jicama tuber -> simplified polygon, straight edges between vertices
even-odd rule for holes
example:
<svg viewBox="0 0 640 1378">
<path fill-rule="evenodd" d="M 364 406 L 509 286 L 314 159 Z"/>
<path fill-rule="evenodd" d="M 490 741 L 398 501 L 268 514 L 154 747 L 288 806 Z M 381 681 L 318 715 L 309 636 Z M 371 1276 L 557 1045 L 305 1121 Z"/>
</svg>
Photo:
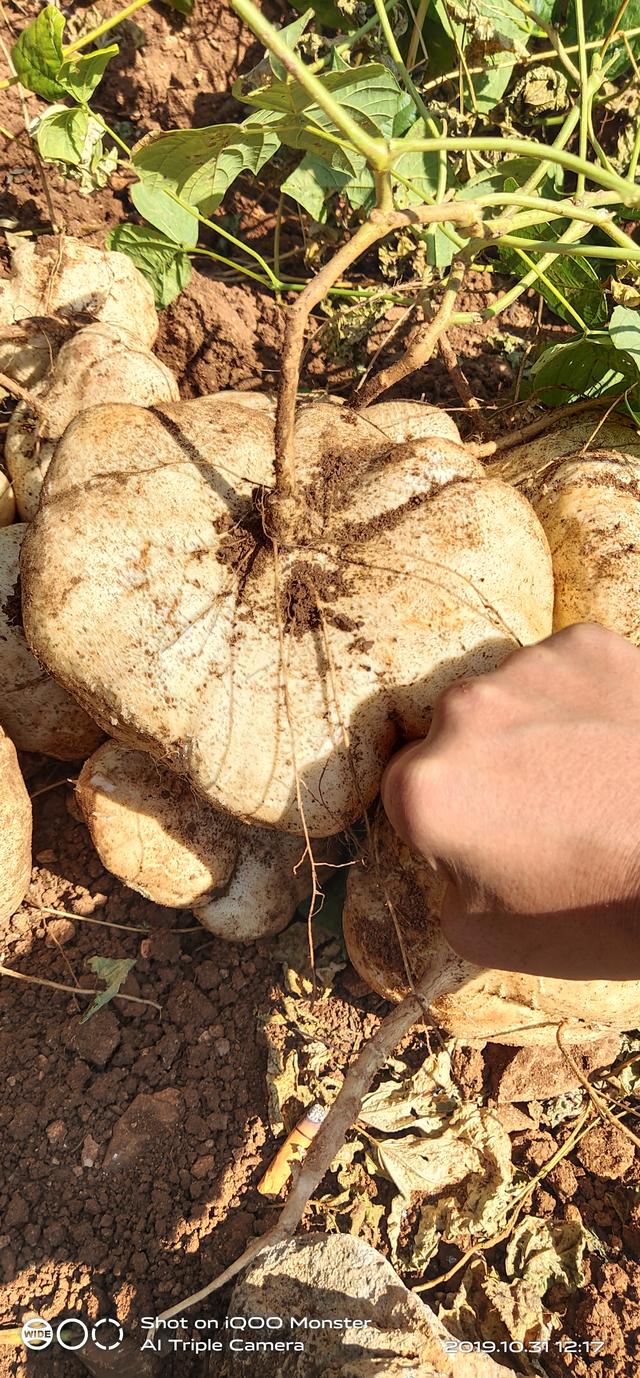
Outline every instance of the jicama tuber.
<svg viewBox="0 0 640 1378">
<path fill-rule="evenodd" d="M 540 476 L 531 497 L 550 544 L 553 563 L 555 588 L 554 631 L 578 622 L 596 622 L 640 645 L 640 457 L 607 449 L 567 456 Z"/>
<path fill-rule="evenodd" d="M 0 923 L 4 923 L 20 905 L 25 895 L 30 881 L 32 818 L 31 802 L 20 770 L 14 745 L 0 727 Z"/>
<path fill-rule="evenodd" d="M 46 373 L 63 341 L 80 326 L 95 320 L 128 328 L 144 348 L 150 348 L 157 336 L 158 320 L 151 288 L 127 255 L 92 247 L 66 234 L 32 240 L 8 235 L 11 261 L 9 278 L 0 279 L 0 371 L 29 388 Z"/>
<path fill-rule="evenodd" d="M 445 887 L 444 879 L 399 840 L 381 813 L 372 828 L 371 843 L 349 871 L 344 916 L 344 934 L 349 957 L 366 984 L 389 1000 L 400 1001 L 410 989 L 407 967 L 413 984 L 430 974 L 431 986 L 426 997 L 431 1018 L 444 1033 L 466 1042 L 491 1041 L 517 1045 L 554 1043 L 558 1024 L 567 1020 L 567 1036 L 578 1041 L 601 1035 L 607 1029 L 623 1030 L 636 1026 L 640 981 L 568 980 L 480 968 L 459 957 L 444 939 L 439 918 Z"/>
<path fill-rule="evenodd" d="M 132 747 L 142 747 L 187 778 L 210 804 L 245 821 L 318 836 L 337 833 L 359 816 L 377 793 L 383 767 L 400 739 L 425 733 L 435 696 L 454 679 L 496 666 L 513 648 L 550 632 L 553 595 L 549 549 L 532 508 L 511 486 L 487 477 L 479 461 L 449 435 L 452 424 L 433 411 L 433 436 L 396 444 L 384 432 L 384 408 L 358 413 L 324 404 L 302 407 L 296 429 L 298 530 L 294 539 L 272 540 L 268 509 L 275 480 L 272 417 L 237 403 L 204 398 L 147 410 L 129 406 L 103 406 L 81 414 L 64 433 L 45 481 L 42 503 L 22 549 L 23 607 L 27 637 L 37 656 L 110 734 Z"/>
<path fill-rule="evenodd" d="M 225 940 L 247 942 L 279 932 L 290 920 L 299 902 L 312 890 L 309 864 L 303 864 L 304 845 L 299 839 L 271 830 L 245 826 L 211 808 L 186 782 L 144 753 L 108 740 L 85 763 L 77 783 L 76 796 L 97 851 L 106 868 L 126 884 L 157 903 L 172 907 L 190 907 L 206 928 Z M 327 849 L 321 845 L 316 849 L 317 859 L 327 856 Z"/>
<path fill-rule="evenodd" d="M 82 328 L 62 346 L 50 370 L 30 391 L 44 407 L 44 416 L 36 414 L 26 402 L 18 402 L 8 426 L 5 447 L 5 462 L 14 488 L 19 515 L 23 521 L 30 521 L 36 512 L 45 475 L 57 442 L 75 416 L 91 407 L 108 402 L 131 402 L 142 407 L 179 399 L 178 387 L 172 372 L 137 340 L 128 328 L 99 322 Z"/>
<path fill-rule="evenodd" d="M 94 750 L 104 735 L 101 730 L 36 660 L 27 646 L 21 622 L 19 572 L 20 549 L 26 528 L 23 523 L 0 528 L 0 722 L 19 750 L 38 752 L 64 760 L 76 760 Z"/>
</svg>

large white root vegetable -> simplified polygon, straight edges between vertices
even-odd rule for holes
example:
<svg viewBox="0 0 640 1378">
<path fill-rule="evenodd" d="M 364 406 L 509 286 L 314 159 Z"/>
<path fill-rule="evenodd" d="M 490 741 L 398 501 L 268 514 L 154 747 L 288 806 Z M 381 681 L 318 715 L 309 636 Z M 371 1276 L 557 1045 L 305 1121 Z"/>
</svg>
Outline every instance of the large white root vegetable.
<svg viewBox="0 0 640 1378">
<path fill-rule="evenodd" d="M 102 738 L 102 731 L 39 664 L 27 646 L 21 622 L 19 572 L 20 547 L 27 527 L 19 523 L 0 529 L 0 722 L 19 750 L 37 752 L 63 760 L 76 760 L 94 750 Z"/>
<path fill-rule="evenodd" d="M 640 459 L 628 454 L 613 452 L 607 449 L 569 456 L 542 475 L 532 499 L 549 541 L 553 560 L 555 587 L 554 631 L 578 622 L 596 622 L 640 645 Z"/>
<path fill-rule="evenodd" d="M 157 334 L 158 322 L 151 288 L 127 255 L 92 247 L 69 236 L 60 235 L 32 240 L 10 237 L 11 272 L 8 278 L 0 280 L 0 372 L 29 387 L 46 373 L 68 331 L 94 319 L 118 326 L 126 326 L 144 348 L 151 348 Z"/>
<path fill-rule="evenodd" d="M 246 827 L 211 807 L 195 795 L 190 785 L 143 752 L 135 751 L 113 741 L 105 742 L 86 762 L 77 781 L 76 795 L 95 847 L 105 867 L 126 884 L 157 903 L 171 907 L 190 907 L 206 928 L 225 940 L 249 942 L 279 932 L 290 920 L 299 902 L 312 890 L 309 865 L 300 865 L 305 845 L 299 840 L 271 830 Z M 317 855 L 327 854 L 321 846 Z"/>
<path fill-rule="evenodd" d="M 110 734 L 132 746 L 144 748 L 186 777 L 209 803 L 242 819 L 298 833 L 325 836 L 343 830 L 377 794 L 383 767 L 402 736 L 417 737 L 427 730 L 434 698 L 454 679 L 495 667 L 517 644 L 535 641 L 551 631 L 553 591 L 549 548 L 531 506 L 511 486 L 487 477 L 480 463 L 456 441 L 436 436 L 394 445 L 383 431 L 379 416 L 321 404 L 303 408 L 296 427 L 301 525 L 297 539 L 275 547 L 262 528 L 265 499 L 274 482 L 273 424 L 269 415 L 208 398 L 148 410 L 108 405 L 80 415 L 64 433 L 45 481 L 42 502 L 22 548 L 23 608 L 27 638 L 38 657 Z"/>
<path fill-rule="evenodd" d="M 32 808 L 29 796 L 20 770 L 14 745 L 0 727 L 0 924 L 4 923 L 20 905 L 29 886 L 31 871 Z"/>
<path fill-rule="evenodd" d="M 127 328 L 98 322 L 79 330 L 72 339 L 62 345 L 50 371 L 31 390 L 44 407 L 45 415 L 39 416 L 24 402 L 18 403 L 9 422 L 5 445 L 5 461 L 14 488 L 20 519 L 30 521 L 36 512 L 45 475 L 57 442 L 75 416 L 91 407 L 108 402 L 133 403 L 142 407 L 180 399 L 175 376 Z"/>
<path fill-rule="evenodd" d="M 431 867 L 401 843 L 382 813 L 373 826 L 371 847 L 350 871 L 343 919 L 345 940 L 350 959 L 366 983 L 385 998 L 399 1002 L 410 988 L 396 924 L 414 985 L 428 972 L 433 980 L 427 996 L 430 1015 L 442 1031 L 465 1042 L 492 1041 L 516 1045 L 554 1043 L 558 1024 L 567 1020 L 567 1039 L 577 1041 L 597 1036 L 607 1029 L 623 1030 L 636 1026 L 640 994 L 640 981 L 568 980 L 480 968 L 458 956 L 444 939 L 439 919 L 445 885 Z"/>
</svg>

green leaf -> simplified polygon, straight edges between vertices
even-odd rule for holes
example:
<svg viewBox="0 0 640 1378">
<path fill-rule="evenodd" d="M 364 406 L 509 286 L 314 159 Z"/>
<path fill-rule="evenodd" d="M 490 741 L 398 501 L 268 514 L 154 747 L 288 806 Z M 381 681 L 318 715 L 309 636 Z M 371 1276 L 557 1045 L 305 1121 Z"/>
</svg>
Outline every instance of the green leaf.
<svg viewBox="0 0 640 1378">
<path fill-rule="evenodd" d="M 609 32 L 620 7 L 620 0 L 583 0 L 583 10 L 586 34 L 589 40 L 603 39 Z M 575 9 L 574 3 L 567 5 L 566 0 L 557 0 L 554 12 L 553 23 L 562 27 L 562 36 L 565 44 L 574 44 L 577 40 Z M 613 78 L 632 65 L 627 47 L 623 40 L 616 39 L 608 48 L 605 62 L 609 78 Z M 630 0 L 620 24 L 620 29 L 629 30 L 640 27 L 640 0 Z M 627 39 L 632 54 L 640 53 L 640 35 Z M 610 60 L 614 55 L 616 59 L 611 68 L 607 67 Z"/>
<path fill-rule="evenodd" d="M 261 123 L 265 124 L 263 111 L 272 112 L 268 127 L 286 145 L 314 155 L 332 170 L 347 175 L 341 189 L 352 207 L 368 209 L 374 202 L 374 179 L 364 157 L 344 144 L 343 138 L 328 116 L 312 100 L 298 82 L 272 82 L 259 90 L 242 94 L 236 84 L 233 91 L 248 104 L 259 107 Z M 323 74 L 322 81 L 327 90 L 338 96 L 340 103 L 369 135 L 391 138 L 402 137 L 413 120 L 413 102 L 400 88 L 392 72 L 379 63 L 368 63 L 357 69 L 348 68 Z M 320 198 L 311 191 L 312 202 L 318 207 Z"/>
<path fill-rule="evenodd" d="M 56 7 L 50 5 L 45 7 L 22 33 L 12 49 L 12 59 L 16 74 L 23 86 L 48 100 L 55 100 L 65 94 L 66 89 L 59 79 L 59 72 L 63 64 L 62 39 L 65 23 L 63 16 Z"/>
<path fill-rule="evenodd" d="M 640 371 L 640 311 L 631 309 L 619 304 L 613 311 L 609 325 L 609 334 L 616 349 L 623 351 L 634 359 Z"/>
<path fill-rule="evenodd" d="M 121 988 L 135 964 L 135 959 L 111 959 L 95 956 L 90 959 L 88 964 L 90 968 L 99 978 L 105 982 L 105 989 L 98 994 L 81 1020 L 82 1023 L 86 1022 L 101 1008 L 119 994 Z"/>
<path fill-rule="evenodd" d="M 380 63 L 371 62 L 356 69 L 328 72 L 319 78 L 326 91 L 339 98 L 340 104 L 369 134 L 389 138 L 403 136 L 407 126 L 406 116 L 413 114 L 413 101 L 400 87 L 392 72 Z M 303 125 L 313 125 L 338 137 L 337 128 L 297 81 L 275 81 L 246 95 L 242 93 L 236 82 L 234 93 L 247 104 L 300 118 L 291 123 L 291 134 L 296 137 L 295 147 L 305 147 L 297 138 L 303 135 Z M 329 141 L 324 140 L 320 148 L 324 152 L 330 151 Z M 280 127 L 286 130 L 288 126 L 283 123 Z M 317 149 L 317 140 L 312 150 Z M 283 137 L 283 142 L 291 141 Z"/>
<path fill-rule="evenodd" d="M 300 163 L 281 185 L 281 191 L 302 206 L 316 222 L 324 223 L 327 218 L 326 202 L 330 195 L 343 189 L 349 181 L 348 173 L 333 168 L 321 158 L 314 154 L 306 154 Z"/>
<path fill-rule="evenodd" d="M 54 105 L 48 109 L 38 121 L 33 131 L 33 136 L 41 156 L 46 160 L 60 165 L 64 175 L 74 177 L 79 183 L 81 193 L 86 194 L 106 184 L 117 164 L 117 153 L 114 149 L 105 154 L 103 142 L 103 127 L 87 108 Z"/>
<path fill-rule="evenodd" d="M 168 306 L 188 284 L 191 276 L 191 261 L 181 245 L 174 243 L 159 231 L 146 226 L 123 224 L 111 231 L 107 239 L 107 247 L 125 253 L 131 258 L 153 289 L 156 305 L 159 309 Z"/>
<path fill-rule="evenodd" d="M 102 79 L 106 67 L 111 58 L 119 52 L 118 44 L 113 45 L 85 54 L 80 54 L 62 64 L 57 77 L 67 93 L 80 103 L 87 103 Z"/>
<path fill-rule="evenodd" d="M 164 235 L 172 242 L 187 249 L 193 249 L 197 245 L 199 234 L 199 222 L 195 213 L 180 205 L 156 184 L 144 179 L 132 185 L 129 192 L 132 203 L 141 216 Z"/>
<path fill-rule="evenodd" d="M 44 159 L 75 165 L 81 162 L 86 143 L 91 116 L 85 110 L 58 105 L 50 108 L 38 122 L 34 130 L 34 136 L 39 152 Z M 98 125 L 100 136 L 102 131 Z"/>
<path fill-rule="evenodd" d="M 451 40 L 454 53 L 459 49 L 464 52 L 468 66 L 483 66 L 483 72 L 472 77 L 475 106 L 481 114 L 489 112 L 502 98 L 508 86 L 515 66 L 526 57 L 528 42 L 535 30 L 534 21 L 520 12 L 510 0 L 436 0 L 431 7 L 444 32 Z M 471 103 L 466 82 L 465 91 L 468 103 Z"/>
<path fill-rule="evenodd" d="M 173 193 L 208 216 L 217 208 L 235 178 L 243 171 L 257 173 L 279 148 L 279 140 L 268 121 L 258 124 L 250 120 L 240 125 L 228 124 L 149 135 L 133 148 L 132 161 L 141 183 L 132 189 L 132 198 L 137 209 L 157 227 L 178 243 L 194 248 L 198 235 L 198 220 L 177 204 L 167 192 Z"/>
<path fill-rule="evenodd" d="M 561 295 L 571 305 L 587 327 L 595 328 L 604 324 L 608 315 L 608 306 L 604 287 L 592 263 L 576 253 L 576 257 L 559 256 L 544 271 L 549 284 L 538 280 L 535 288 L 552 309 L 565 321 L 575 326 L 577 321 L 561 300 Z M 517 251 L 500 244 L 499 249 L 500 257 L 510 272 L 518 279 L 523 278 L 531 269 Z M 557 222 L 556 235 L 550 236 L 546 225 L 528 228 L 520 233 L 526 238 L 548 240 L 550 248 L 562 231 L 563 222 Z M 537 263 L 541 255 L 534 252 L 531 261 Z"/>
<path fill-rule="evenodd" d="M 608 336 L 586 336 L 575 340 L 552 346 L 544 350 L 531 369 L 525 388 L 527 395 L 534 394 L 548 406 L 555 406 L 586 398 L 599 398 L 623 393 L 637 384 L 637 370 L 635 362 L 629 355 L 618 350 Z"/>
</svg>

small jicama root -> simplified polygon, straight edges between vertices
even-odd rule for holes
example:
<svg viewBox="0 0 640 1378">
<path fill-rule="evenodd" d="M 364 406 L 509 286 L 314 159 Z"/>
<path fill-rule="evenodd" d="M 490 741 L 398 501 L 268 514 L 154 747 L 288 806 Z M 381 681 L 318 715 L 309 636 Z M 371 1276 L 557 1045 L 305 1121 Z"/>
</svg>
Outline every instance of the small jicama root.
<svg viewBox="0 0 640 1378">
<path fill-rule="evenodd" d="M 0 280 L 0 372 L 29 387 L 43 377 L 70 331 L 93 320 L 127 328 L 143 348 L 150 349 L 157 335 L 158 320 L 151 288 L 127 255 L 91 247 L 72 237 L 61 235 L 53 237 L 41 237 L 35 241 L 7 235 L 11 257 L 10 277 Z"/>
<path fill-rule="evenodd" d="M 636 456 L 607 449 L 589 450 L 585 455 L 571 454 L 540 475 L 531 493 L 531 499 L 548 538 L 553 560 L 555 586 L 554 631 L 578 622 L 596 622 L 640 645 L 640 456 L 640 446 Z"/>
<path fill-rule="evenodd" d="M 0 727 L 0 924 L 4 923 L 20 905 L 29 886 L 31 871 L 32 810 L 29 796 L 20 770 L 14 745 Z"/>
<path fill-rule="evenodd" d="M 401 1001 L 410 991 L 405 965 L 408 961 L 413 982 L 423 990 L 431 1019 L 443 1032 L 464 1042 L 490 1041 L 515 1045 L 554 1044 L 558 1024 L 565 1023 L 568 1037 L 583 1042 L 610 1029 L 623 1030 L 635 1026 L 640 998 L 640 981 L 568 980 L 480 968 L 460 958 L 444 939 L 439 920 L 445 884 L 431 867 L 401 842 L 382 813 L 373 824 L 370 847 L 350 870 L 343 918 L 345 941 L 350 959 L 368 985 L 387 999 Z"/>
<path fill-rule="evenodd" d="M 517 431 L 508 446 L 501 440 L 499 451 L 485 462 L 488 472 L 518 486 L 527 497 L 535 495 L 549 470 L 556 467 L 559 460 L 565 457 L 581 454 L 586 458 L 591 451 L 604 449 L 621 452 L 640 458 L 640 437 L 631 422 L 617 413 L 607 413 L 592 407 L 574 413 L 570 410 L 550 411 L 544 419 L 546 427 L 532 438 L 520 442 Z"/>
<path fill-rule="evenodd" d="M 300 840 L 271 830 L 247 827 L 215 810 L 195 794 L 189 784 L 146 754 L 108 740 L 86 762 L 77 781 L 76 796 L 95 847 L 105 867 L 126 884 L 160 905 L 190 908 L 207 929 L 228 941 L 250 942 L 279 932 L 290 920 L 298 904 L 312 889 L 309 865 L 302 863 L 304 845 Z M 327 851 L 319 843 L 316 858 L 324 857 Z"/>
<path fill-rule="evenodd" d="M 96 748 L 104 733 L 39 664 L 27 646 L 21 622 L 19 572 L 20 549 L 26 529 L 25 525 L 20 523 L 0 528 L 0 722 L 19 750 L 37 752 L 63 760 L 81 759 Z"/>
<path fill-rule="evenodd" d="M 65 431 L 45 480 L 41 505 L 26 537 L 21 563 L 26 636 L 36 655 L 109 734 L 164 761 L 214 807 L 245 821 L 319 838 L 340 832 L 360 815 L 377 794 L 384 765 L 401 739 L 425 734 L 435 698 L 452 680 L 494 668 L 515 646 L 537 640 L 551 630 L 553 592 L 549 549 L 533 509 L 511 486 L 487 477 L 481 463 L 459 442 L 451 419 L 434 408 L 380 404 L 360 413 L 323 403 L 301 406 L 295 428 L 298 486 L 292 506 L 300 514 L 295 536 L 279 537 L 270 524 L 276 463 L 272 417 L 237 402 L 203 398 L 149 410 L 128 406 L 103 406 L 81 414 Z"/>
<path fill-rule="evenodd" d="M 16 510 L 15 494 L 8 477 L 0 471 L 0 527 L 8 526 L 15 520 Z"/>
<path fill-rule="evenodd" d="M 82 411 L 107 402 L 130 403 L 143 407 L 179 399 L 178 385 L 172 372 L 123 326 L 98 322 L 80 329 L 60 350 L 50 370 L 31 390 L 44 410 L 44 417 L 37 416 L 27 402 L 18 402 L 8 426 L 5 447 L 5 462 L 15 493 L 19 516 L 24 521 L 31 521 L 37 510 L 43 482 L 57 443 L 69 424 Z"/>
</svg>

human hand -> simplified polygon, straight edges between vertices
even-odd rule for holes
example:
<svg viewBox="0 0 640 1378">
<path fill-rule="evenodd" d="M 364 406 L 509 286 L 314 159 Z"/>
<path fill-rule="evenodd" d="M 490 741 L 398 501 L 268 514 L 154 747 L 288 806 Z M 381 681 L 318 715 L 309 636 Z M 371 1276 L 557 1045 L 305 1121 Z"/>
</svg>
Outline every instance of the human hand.
<svg viewBox="0 0 640 1378">
<path fill-rule="evenodd" d="M 640 650 L 623 638 L 594 624 L 580 624 L 512 654 L 496 671 L 452 685 L 437 701 L 428 738 L 405 748 L 390 762 L 383 780 L 382 799 L 390 821 L 408 845 L 445 871 L 450 880 L 442 915 L 443 932 L 457 953 L 482 966 L 569 978 L 636 979 L 640 974 Z"/>
</svg>

